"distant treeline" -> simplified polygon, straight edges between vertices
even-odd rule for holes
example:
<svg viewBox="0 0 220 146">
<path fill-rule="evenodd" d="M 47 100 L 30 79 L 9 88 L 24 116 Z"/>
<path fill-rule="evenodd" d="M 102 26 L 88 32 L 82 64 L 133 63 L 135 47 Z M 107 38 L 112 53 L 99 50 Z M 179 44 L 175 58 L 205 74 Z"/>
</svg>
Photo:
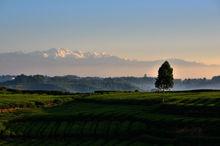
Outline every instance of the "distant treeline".
<svg viewBox="0 0 220 146">
<path fill-rule="evenodd" d="M 107 91 L 146 91 L 150 91 L 154 89 L 155 78 L 151 77 L 115 77 L 111 78 L 89 77 L 80 77 L 71 75 L 65 76 L 56 76 L 52 77 L 40 75 L 34 75 L 30 76 L 24 75 L 13 76 L 7 75 L 3 75 L 5 76 L 0 76 L 0 85 L 11 89 L 26 90 L 50 91 L 73 92 L 84 92 Z M 184 90 L 207 89 L 220 89 L 220 76 L 216 76 L 211 79 L 201 78 L 203 79 L 188 79 L 182 80 L 178 79 L 174 80 L 175 84 L 173 90 Z"/>
<path fill-rule="evenodd" d="M 42 90 L 20 90 L 3 87 L 0 87 L 0 92 L 8 93 L 6 92 L 8 92 L 12 94 L 19 94 L 17 93 L 22 94 L 40 94 L 55 95 L 75 95 L 75 94 L 67 92 L 59 91 Z"/>
</svg>

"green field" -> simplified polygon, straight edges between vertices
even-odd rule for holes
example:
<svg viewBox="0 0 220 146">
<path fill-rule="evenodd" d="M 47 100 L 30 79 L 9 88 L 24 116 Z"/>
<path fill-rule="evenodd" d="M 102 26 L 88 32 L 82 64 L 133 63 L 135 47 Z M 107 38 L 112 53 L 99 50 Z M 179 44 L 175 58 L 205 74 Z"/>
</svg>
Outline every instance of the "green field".
<svg viewBox="0 0 220 146">
<path fill-rule="evenodd" d="M 0 145 L 28 145 L 44 146 L 52 145 L 83 145 L 87 146 L 112 145 L 119 145 L 126 146 L 130 145 L 157 146 L 171 146 L 175 145 L 184 146 L 201 146 L 220 145 L 220 91 L 214 91 L 174 92 L 160 93 L 119 92 L 110 92 L 87 94 L 57 95 L 42 93 L 19 93 L 2 91 L 0 94 Z M 165 99 L 165 103 L 162 103 L 163 96 Z"/>
</svg>

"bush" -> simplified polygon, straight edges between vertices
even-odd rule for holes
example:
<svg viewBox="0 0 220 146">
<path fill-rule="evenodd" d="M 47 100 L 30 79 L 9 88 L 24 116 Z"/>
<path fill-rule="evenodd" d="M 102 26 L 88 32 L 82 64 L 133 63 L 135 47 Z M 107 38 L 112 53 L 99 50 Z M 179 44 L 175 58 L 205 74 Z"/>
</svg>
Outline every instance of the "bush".
<svg viewBox="0 0 220 146">
<path fill-rule="evenodd" d="M 43 102 L 39 101 L 35 101 L 35 105 L 38 107 L 42 107 L 46 104 Z"/>
</svg>

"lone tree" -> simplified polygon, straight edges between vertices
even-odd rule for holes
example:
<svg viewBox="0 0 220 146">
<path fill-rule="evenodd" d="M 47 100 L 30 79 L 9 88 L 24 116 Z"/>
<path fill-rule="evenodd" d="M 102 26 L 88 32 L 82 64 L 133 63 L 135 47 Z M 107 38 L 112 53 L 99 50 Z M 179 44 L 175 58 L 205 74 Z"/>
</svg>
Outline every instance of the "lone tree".
<svg viewBox="0 0 220 146">
<path fill-rule="evenodd" d="M 173 69 L 170 65 L 168 61 L 165 61 L 159 69 L 158 74 L 158 76 L 155 83 L 155 87 L 158 88 L 158 89 L 163 91 L 168 90 L 173 87 L 174 84 L 173 79 Z M 164 99 L 163 100 L 164 102 Z"/>
</svg>

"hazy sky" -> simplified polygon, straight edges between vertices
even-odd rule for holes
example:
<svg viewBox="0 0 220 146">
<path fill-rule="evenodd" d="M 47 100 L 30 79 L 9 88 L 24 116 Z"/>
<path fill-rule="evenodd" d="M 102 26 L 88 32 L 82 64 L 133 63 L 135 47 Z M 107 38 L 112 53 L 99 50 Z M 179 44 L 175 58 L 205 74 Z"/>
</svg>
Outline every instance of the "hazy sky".
<svg viewBox="0 0 220 146">
<path fill-rule="evenodd" d="M 219 0 L 0 0 L 0 52 L 42 50 L 50 48 L 55 48 L 64 47 L 74 49 L 79 49 L 87 51 L 103 51 L 111 54 L 134 59 L 147 60 L 170 58 L 179 58 L 187 60 L 192 60 L 202 62 L 209 64 L 220 64 L 220 4 Z"/>
</svg>

